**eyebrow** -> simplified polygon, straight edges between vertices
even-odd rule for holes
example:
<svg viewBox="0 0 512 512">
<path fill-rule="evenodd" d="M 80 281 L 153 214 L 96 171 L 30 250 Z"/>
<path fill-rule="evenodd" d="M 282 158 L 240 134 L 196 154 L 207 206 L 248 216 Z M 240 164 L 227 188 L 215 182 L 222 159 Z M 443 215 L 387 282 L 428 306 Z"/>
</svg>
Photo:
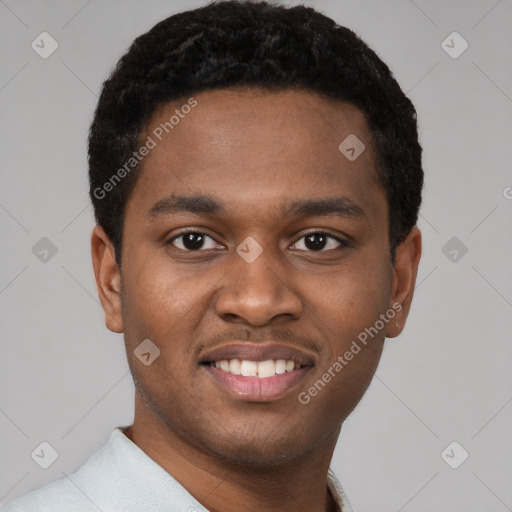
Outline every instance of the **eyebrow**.
<svg viewBox="0 0 512 512">
<path fill-rule="evenodd" d="M 332 198 L 310 199 L 304 199 L 288 201 L 282 204 L 282 213 L 284 217 L 333 216 L 344 218 L 365 218 L 366 214 L 361 207 L 348 197 L 330 197 Z M 218 215 L 224 213 L 226 210 L 223 204 L 216 199 L 205 195 L 193 195 L 189 196 L 172 194 L 154 203 L 145 216 L 153 219 L 162 216 L 177 214 L 186 212 L 189 213 L 203 215 Z"/>
</svg>

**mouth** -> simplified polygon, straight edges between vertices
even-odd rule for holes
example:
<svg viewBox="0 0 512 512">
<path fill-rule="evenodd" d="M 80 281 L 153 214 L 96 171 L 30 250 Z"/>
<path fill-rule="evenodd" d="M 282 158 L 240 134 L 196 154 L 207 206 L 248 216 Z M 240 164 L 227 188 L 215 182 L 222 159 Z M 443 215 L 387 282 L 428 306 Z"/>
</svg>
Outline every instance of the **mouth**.
<svg viewBox="0 0 512 512">
<path fill-rule="evenodd" d="M 282 359 L 261 361 L 242 360 L 234 358 L 230 360 L 225 359 L 218 361 L 209 361 L 210 367 L 214 367 L 223 371 L 237 376 L 250 377 L 267 378 L 300 369 L 302 366 L 296 363 L 292 360 L 286 360 Z"/>
<path fill-rule="evenodd" d="M 221 390 L 238 399 L 257 402 L 273 401 L 281 398 L 299 384 L 309 370 L 313 368 L 315 360 L 313 356 L 298 349 L 287 346 L 268 342 L 255 344 L 251 343 L 232 343 L 218 347 L 201 358 L 200 364 Z"/>
</svg>

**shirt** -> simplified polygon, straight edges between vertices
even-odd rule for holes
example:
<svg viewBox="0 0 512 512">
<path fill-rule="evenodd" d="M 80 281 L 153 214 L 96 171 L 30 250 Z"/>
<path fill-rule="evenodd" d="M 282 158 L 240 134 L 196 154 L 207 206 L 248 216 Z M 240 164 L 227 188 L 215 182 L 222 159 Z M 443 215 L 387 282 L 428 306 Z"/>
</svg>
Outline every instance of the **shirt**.
<svg viewBox="0 0 512 512">
<path fill-rule="evenodd" d="M 108 442 L 74 473 L 17 499 L 6 505 L 1 512 L 185 512 L 209 512 L 186 489 L 124 434 L 122 427 L 117 427 L 112 433 Z M 329 469 L 327 483 L 335 501 L 342 512 L 354 512 L 333 472 Z"/>
</svg>

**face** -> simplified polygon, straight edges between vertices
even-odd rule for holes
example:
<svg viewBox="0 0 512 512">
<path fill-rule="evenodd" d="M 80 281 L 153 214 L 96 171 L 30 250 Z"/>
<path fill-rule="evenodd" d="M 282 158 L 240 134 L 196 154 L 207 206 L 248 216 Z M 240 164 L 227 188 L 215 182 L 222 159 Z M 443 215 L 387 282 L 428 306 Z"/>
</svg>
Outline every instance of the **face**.
<svg viewBox="0 0 512 512">
<path fill-rule="evenodd" d="M 165 105 L 156 112 L 141 140 L 150 137 L 156 144 L 143 159 L 141 173 L 127 204 L 124 221 L 121 282 L 118 307 L 106 307 L 108 327 L 124 334 L 129 362 L 142 406 L 135 415 L 144 416 L 187 444 L 215 456 L 234 461 L 267 464 L 304 455 L 337 430 L 367 389 L 378 363 L 385 337 L 397 335 L 396 323 L 403 324 L 406 306 L 392 306 L 407 302 L 419 256 L 408 266 L 410 279 L 404 285 L 398 266 L 391 265 L 388 235 L 388 208 L 384 191 L 376 181 L 375 156 L 364 116 L 356 107 L 298 91 L 267 92 L 254 90 L 204 92 L 195 96 L 196 106 L 180 110 L 180 104 Z M 337 148 L 351 133 L 364 143 L 366 149 L 354 160 Z M 167 133 L 160 128 L 179 109 L 179 120 Z M 136 355 L 143 340 L 152 340 L 145 348 L 146 365 Z"/>
</svg>

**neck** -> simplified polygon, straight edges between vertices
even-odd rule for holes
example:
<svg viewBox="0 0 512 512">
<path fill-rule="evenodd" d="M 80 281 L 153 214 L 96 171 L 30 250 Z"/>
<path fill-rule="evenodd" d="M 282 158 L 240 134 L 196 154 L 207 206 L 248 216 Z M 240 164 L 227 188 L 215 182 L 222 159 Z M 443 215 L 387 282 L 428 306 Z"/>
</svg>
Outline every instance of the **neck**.
<svg viewBox="0 0 512 512">
<path fill-rule="evenodd" d="M 236 512 L 240 510 L 264 512 L 306 510 L 313 512 L 335 512 L 337 508 L 327 487 L 327 473 L 339 432 L 340 427 L 331 433 L 309 452 L 286 463 L 271 464 L 258 466 L 227 461 L 191 446 L 160 423 L 144 414 L 137 414 L 136 407 L 135 421 L 124 433 L 143 451 L 170 474 L 196 499 L 211 512 Z"/>
</svg>

